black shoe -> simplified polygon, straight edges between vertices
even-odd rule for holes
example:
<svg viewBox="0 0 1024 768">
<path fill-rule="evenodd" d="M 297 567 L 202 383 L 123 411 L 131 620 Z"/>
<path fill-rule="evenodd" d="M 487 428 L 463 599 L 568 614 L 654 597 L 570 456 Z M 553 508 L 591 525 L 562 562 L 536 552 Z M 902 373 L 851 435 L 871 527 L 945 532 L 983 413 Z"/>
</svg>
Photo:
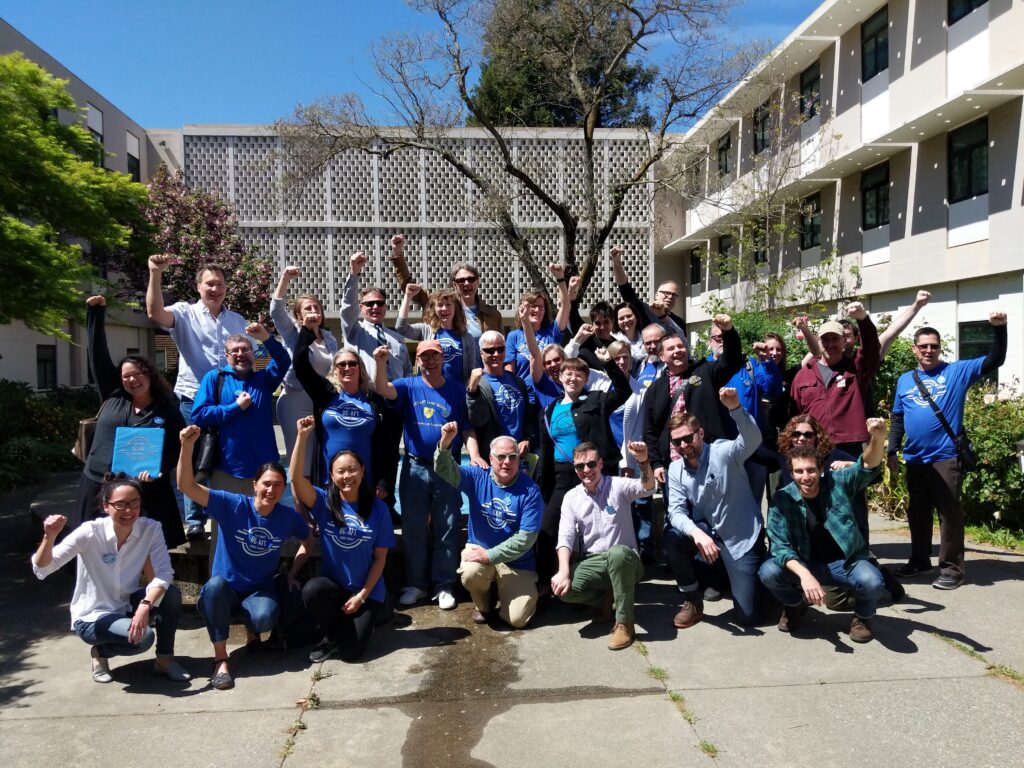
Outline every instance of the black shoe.
<svg viewBox="0 0 1024 768">
<path fill-rule="evenodd" d="M 722 593 L 713 587 L 708 586 L 703 593 L 703 602 L 716 602 L 722 600 Z"/>
<path fill-rule="evenodd" d="M 908 562 L 894 569 L 895 575 L 901 578 L 906 578 L 913 577 L 917 575 L 927 573 L 933 570 L 931 563 L 924 564 L 916 563 L 912 561 Z"/>
<path fill-rule="evenodd" d="M 964 577 L 943 573 L 936 580 L 932 582 L 932 587 L 941 590 L 954 590 L 960 587 L 964 582 Z"/>
<path fill-rule="evenodd" d="M 337 653 L 338 649 L 337 643 L 329 638 L 325 637 L 317 644 L 309 654 L 309 661 L 313 663 L 319 663 L 327 660 Z"/>
<path fill-rule="evenodd" d="M 807 603 L 803 602 L 799 605 L 795 606 L 784 606 L 782 615 L 778 624 L 778 631 L 790 633 L 796 631 L 803 623 L 808 608 Z"/>
<path fill-rule="evenodd" d="M 903 586 L 895 577 L 891 569 L 886 566 L 881 566 L 879 568 L 886 589 L 890 595 L 892 603 L 898 603 L 906 596 L 906 592 Z"/>
<path fill-rule="evenodd" d="M 186 530 L 186 539 L 191 542 L 205 541 L 207 536 L 204 524 L 190 524 Z"/>
</svg>

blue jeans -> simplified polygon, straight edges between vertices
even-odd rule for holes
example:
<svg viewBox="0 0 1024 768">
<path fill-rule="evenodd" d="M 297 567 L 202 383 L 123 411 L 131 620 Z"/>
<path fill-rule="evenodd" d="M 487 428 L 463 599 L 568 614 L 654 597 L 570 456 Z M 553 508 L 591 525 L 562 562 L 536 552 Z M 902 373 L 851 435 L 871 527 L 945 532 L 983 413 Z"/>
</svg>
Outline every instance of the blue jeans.
<svg viewBox="0 0 1024 768">
<path fill-rule="evenodd" d="M 207 518 L 204 508 L 197 504 L 179 491 L 175 481 L 175 494 L 183 513 L 183 518 L 185 526 L 198 525 L 205 525 Z M 179 396 L 179 410 L 184 420 L 186 425 L 191 425 L 194 400 L 183 396 Z"/>
<path fill-rule="evenodd" d="M 206 623 L 209 636 L 212 642 L 222 642 L 228 640 L 231 618 L 236 615 L 243 620 L 247 629 L 256 634 L 268 632 L 276 625 L 279 613 L 278 593 L 273 583 L 263 588 L 239 592 L 234 590 L 224 577 L 212 576 L 202 588 L 198 602 L 198 610 Z"/>
<path fill-rule="evenodd" d="M 431 586 L 435 593 L 442 589 L 451 591 L 456 579 L 456 573 L 459 563 L 457 518 L 460 512 L 461 498 L 459 491 L 441 478 L 430 468 L 406 456 L 402 464 L 399 488 L 402 522 L 403 544 L 406 561 L 407 584 L 428 592 Z M 428 520 L 433 532 L 432 546 L 428 538 Z"/>
<path fill-rule="evenodd" d="M 678 585 L 687 595 L 687 599 L 699 604 L 703 588 L 715 585 L 724 569 L 740 624 L 749 625 L 756 622 L 759 611 L 761 586 L 758 580 L 758 569 L 764 557 L 764 547 L 759 541 L 738 560 L 732 556 L 719 536 L 705 524 L 699 523 L 699 527 L 711 536 L 719 548 L 719 557 L 715 563 L 708 563 L 700 553 L 691 537 L 669 526 L 664 530 L 663 541 L 666 560 Z"/>
<path fill-rule="evenodd" d="M 142 587 L 131 595 L 132 614 L 127 616 L 113 613 L 104 615 L 94 621 L 77 620 L 74 624 L 74 630 L 83 641 L 98 648 L 99 655 L 104 658 L 135 655 L 146 652 L 156 640 L 156 653 L 162 656 L 173 656 L 175 636 L 179 622 L 181 607 L 181 593 L 173 584 L 168 586 L 160 605 L 150 610 L 156 628 L 148 627 L 139 642 L 132 644 L 128 639 L 128 633 L 134 613 L 147 591 Z"/>
<path fill-rule="evenodd" d="M 811 561 L 803 563 L 822 585 L 840 586 L 852 589 L 856 593 L 855 615 L 865 620 L 875 615 L 878 599 L 885 590 L 883 578 L 878 569 L 867 560 L 858 560 L 848 569 L 842 559 L 827 563 Z M 773 559 L 767 559 L 758 571 L 761 581 L 784 606 L 801 605 L 804 601 L 804 593 L 798 576 L 791 571 L 778 565 Z"/>
</svg>

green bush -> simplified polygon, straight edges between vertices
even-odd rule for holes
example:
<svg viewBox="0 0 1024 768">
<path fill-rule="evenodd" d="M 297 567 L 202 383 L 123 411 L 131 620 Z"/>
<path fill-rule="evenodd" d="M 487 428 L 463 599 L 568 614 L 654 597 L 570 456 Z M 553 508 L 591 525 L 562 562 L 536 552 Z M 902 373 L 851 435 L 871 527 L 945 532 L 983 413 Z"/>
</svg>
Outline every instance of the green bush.
<svg viewBox="0 0 1024 768">
<path fill-rule="evenodd" d="M 873 399 L 877 406 L 876 414 L 888 418 L 891 412 L 895 396 L 897 381 L 902 374 L 917 367 L 917 361 L 912 351 L 913 343 L 909 338 L 900 336 L 893 341 L 888 350 L 874 379 L 873 394 Z"/>
</svg>

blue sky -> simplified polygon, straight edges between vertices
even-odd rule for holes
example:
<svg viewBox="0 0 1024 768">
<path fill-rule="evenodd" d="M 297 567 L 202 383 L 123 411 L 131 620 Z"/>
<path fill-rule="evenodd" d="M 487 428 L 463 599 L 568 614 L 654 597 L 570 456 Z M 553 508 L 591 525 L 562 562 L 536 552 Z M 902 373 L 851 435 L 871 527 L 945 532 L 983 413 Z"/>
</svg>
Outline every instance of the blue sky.
<svg viewBox="0 0 1024 768">
<path fill-rule="evenodd" d="M 400 0 L 162 0 L 0 0 L 0 16 L 146 128 L 177 128 L 187 123 L 267 123 L 289 114 L 297 102 L 346 91 L 359 91 L 381 120 L 386 114 L 373 92 L 375 79 L 367 57 L 372 44 L 385 34 L 428 28 L 431 20 L 412 11 Z M 778 42 L 818 6 L 819 0 L 749 0 L 736 11 L 735 35 Z"/>
</svg>

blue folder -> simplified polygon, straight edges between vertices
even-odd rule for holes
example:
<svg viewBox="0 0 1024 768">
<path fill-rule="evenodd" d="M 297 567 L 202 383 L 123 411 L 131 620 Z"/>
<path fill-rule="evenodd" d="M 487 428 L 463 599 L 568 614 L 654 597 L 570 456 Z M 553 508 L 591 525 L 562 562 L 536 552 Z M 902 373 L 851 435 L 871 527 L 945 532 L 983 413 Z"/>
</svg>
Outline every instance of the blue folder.
<svg viewBox="0 0 1024 768">
<path fill-rule="evenodd" d="M 147 470 L 153 479 L 160 475 L 165 429 L 158 427 L 117 427 L 111 468 L 113 472 L 123 472 L 134 477 Z"/>
</svg>

